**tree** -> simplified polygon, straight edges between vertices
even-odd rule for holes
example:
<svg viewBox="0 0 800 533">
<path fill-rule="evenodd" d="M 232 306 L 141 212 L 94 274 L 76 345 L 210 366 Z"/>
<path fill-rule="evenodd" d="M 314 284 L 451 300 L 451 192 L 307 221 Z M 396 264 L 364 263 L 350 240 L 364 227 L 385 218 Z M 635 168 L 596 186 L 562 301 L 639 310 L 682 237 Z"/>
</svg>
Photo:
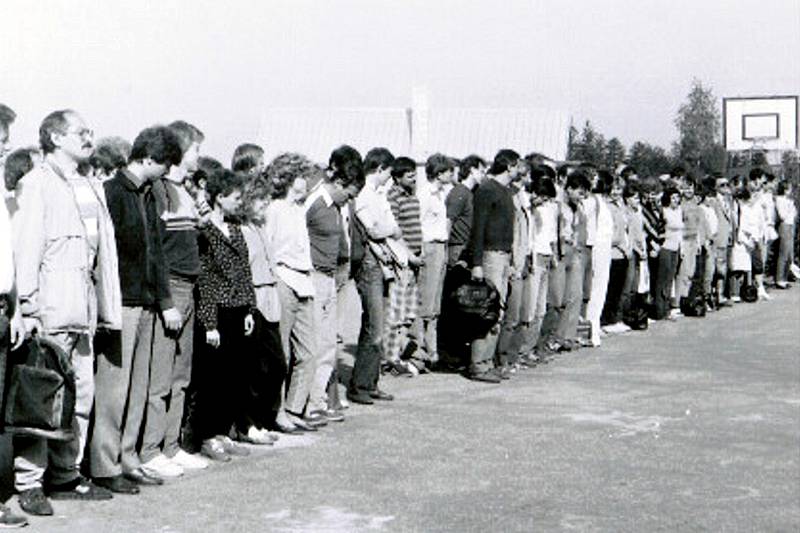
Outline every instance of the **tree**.
<svg viewBox="0 0 800 533">
<path fill-rule="evenodd" d="M 577 141 L 572 144 L 573 149 L 570 154 L 570 159 L 577 160 L 594 164 L 601 167 L 605 161 L 606 143 L 605 138 L 602 134 L 595 130 L 591 123 L 587 119 L 580 134 L 577 138 Z"/>
<path fill-rule="evenodd" d="M 717 99 L 710 88 L 706 88 L 698 79 L 694 79 L 686 101 L 679 109 L 674 123 L 678 130 L 679 140 L 673 144 L 673 154 L 677 159 L 685 161 L 693 168 L 707 173 L 721 170 L 725 162 L 725 151 L 720 142 L 720 112 L 717 105 Z"/>
<path fill-rule="evenodd" d="M 570 123 L 568 134 L 568 149 L 567 160 L 574 160 L 578 159 L 576 152 L 580 150 L 579 145 L 579 133 L 577 129 Z"/>
<path fill-rule="evenodd" d="M 782 173 L 784 178 L 796 185 L 800 184 L 800 154 L 796 151 L 785 151 L 782 155 Z"/>
<path fill-rule="evenodd" d="M 617 137 L 614 137 L 609 140 L 605 147 L 605 154 L 604 163 L 607 168 L 612 170 L 624 160 L 626 155 L 626 150 L 623 144 Z"/>
<path fill-rule="evenodd" d="M 668 173 L 673 165 L 673 162 L 667 153 L 662 147 L 651 145 L 647 142 L 638 141 L 632 145 L 628 157 L 629 163 L 635 168 L 639 176 L 643 177 L 656 176 L 663 174 Z"/>
</svg>

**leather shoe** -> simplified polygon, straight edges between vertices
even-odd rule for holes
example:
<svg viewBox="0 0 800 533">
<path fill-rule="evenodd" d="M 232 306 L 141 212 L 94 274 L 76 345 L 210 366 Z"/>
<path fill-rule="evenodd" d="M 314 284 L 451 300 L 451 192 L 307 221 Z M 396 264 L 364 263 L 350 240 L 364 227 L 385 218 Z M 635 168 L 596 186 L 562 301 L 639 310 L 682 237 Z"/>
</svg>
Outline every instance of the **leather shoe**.
<svg viewBox="0 0 800 533">
<path fill-rule="evenodd" d="M 347 392 L 346 396 L 349 401 L 360 404 L 367 405 L 371 405 L 374 403 L 372 399 L 369 394 L 360 392 Z"/>
<path fill-rule="evenodd" d="M 468 376 L 470 380 L 488 383 L 498 384 L 503 380 L 492 371 L 488 369 L 488 371 L 476 373 L 473 373 Z"/>
<path fill-rule="evenodd" d="M 290 422 L 299 429 L 303 431 L 309 432 L 313 432 L 317 431 L 317 427 L 311 425 L 302 417 L 288 411 L 286 411 L 287 417 Z"/>
<path fill-rule="evenodd" d="M 370 391 L 369 395 L 373 400 L 390 401 L 394 400 L 394 396 L 379 389 L 374 389 L 376 390 Z"/>
<path fill-rule="evenodd" d="M 137 483 L 126 478 L 122 475 L 119 475 L 111 477 L 98 477 L 93 479 L 93 483 L 96 485 L 107 489 L 114 493 L 123 494 L 138 494 L 140 491 L 139 487 Z"/>
<path fill-rule="evenodd" d="M 137 469 L 124 473 L 123 476 L 127 480 L 143 486 L 159 486 L 164 484 L 164 482 L 161 478 L 149 475 L 145 473 L 140 469 Z"/>
</svg>

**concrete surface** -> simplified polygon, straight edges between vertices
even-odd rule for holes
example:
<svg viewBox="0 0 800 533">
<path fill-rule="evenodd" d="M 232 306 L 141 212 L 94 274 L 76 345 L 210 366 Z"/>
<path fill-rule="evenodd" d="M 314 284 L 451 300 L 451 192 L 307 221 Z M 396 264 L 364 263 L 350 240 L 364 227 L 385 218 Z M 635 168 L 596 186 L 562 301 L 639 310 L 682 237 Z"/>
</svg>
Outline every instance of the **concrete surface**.
<svg viewBox="0 0 800 533">
<path fill-rule="evenodd" d="M 456 375 L 425 375 L 413 379 L 384 377 L 383 387 L 397 396 L 396 402 L 373 407 L 350 407 L 347 421 L 308 437 L 284 437 L 275 448 L 171 482 L 164 487 L 143 490 L 142 495 L 98 503 L 54 502 L 57 517 L 31 519 L 33 531 L 106 532 L 273 531 L 277 532 L 444 531 L 466 532 L 603 531 L 800 531 L 800 289 L 789 291 L 774 291 L 773 302 L 740 305 L 707 317 L 655 324 L 647 334 L 633 333 L 606 339 L 600 348 L 568 354 L 499 385 L 472 383 Z"/>
</svg>

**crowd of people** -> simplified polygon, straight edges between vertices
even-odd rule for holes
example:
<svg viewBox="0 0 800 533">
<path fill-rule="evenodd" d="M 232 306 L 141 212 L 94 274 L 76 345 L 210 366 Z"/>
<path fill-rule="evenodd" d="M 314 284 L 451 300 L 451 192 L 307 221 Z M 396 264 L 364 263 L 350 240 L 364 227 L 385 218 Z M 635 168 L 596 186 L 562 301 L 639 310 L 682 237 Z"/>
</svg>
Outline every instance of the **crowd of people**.
<svg viewBox="0 0 800 533">
<path fill-rule="evenodd" d="M 432 371 L 460 371 L 477 382 L 496 384 L 563 351 L 600 345 L 604 336 L 645 329 L 654 321 L 706 314 L 739 301 L 769 300 L 767 278 L 777 290 L 799 275 L 793 256 L 797 211 L 790 184 L 757 167 L 741 176 L 701 175 L 679 166 L 666 176 L 638 176 L 635 168 L 601 169 L 579 162 L 556 162 L 543 155 L 501 150 L 491 159 L 433 154 L 422 163 L 377 146 L 363 155 L 346 144 L 333 150 L 325 167 L 298 153 L 284 153 L 268 161 L 258 144 L 240 144 L 228 166 L 200 153 L 205 134 L 185 120 L 146 128 L 131 143 L 116 137 L 99 139 L 75 110 L 54 111 L 41 122 L 38 146 L 8 152 L 9 136 L 16 114 L 0 104 L 0 152 L 7 195 L 0 213 L 0 291 L 3 295 L 2 375 L 6 392 L 21 389 L 26 346 L 45 342 L 66 360 L 65 382 L 74 392 L 74 408 L 60 433 L 12 424 L 9 406 L 2 410 L 13 449 L 13 480 L 22 510 L 33 515 L 53 515 L 51 500 L 104 500 L 181 476 L 184 472 L 250 454 L 250 445 L 270 446 L 283 434 L 315 431 L 324 425 L 343 422 L 349 403 L 369 405 L 394 400 L 380 385 L 381 375 L 414 377 Z M 445 320 L 455 304 L 454 283 L 492 290 L 501 310 L 479 334 Z M 361 323 L 351 374 L 343 372 L 344 293 L 354 285 L 361 300 Z M 9 527 L 25 525 L 26 518 L 0 505 L 0 524 Z"/>
</svg>

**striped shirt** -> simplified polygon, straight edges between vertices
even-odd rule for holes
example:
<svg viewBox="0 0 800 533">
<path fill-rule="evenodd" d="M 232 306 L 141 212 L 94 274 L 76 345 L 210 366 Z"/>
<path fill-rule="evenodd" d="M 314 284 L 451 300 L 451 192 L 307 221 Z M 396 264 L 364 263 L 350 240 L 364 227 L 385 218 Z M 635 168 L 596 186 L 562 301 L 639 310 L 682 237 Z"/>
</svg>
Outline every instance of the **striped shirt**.
<svg viewBox="0 0 800 533">
<path fill-rule="evenodd" d="M 154 184 L 154 191 L 157 196 L 164 195 L 158 205 L 163 205 L 163 210 L 160 214 L 162 226 L 162 240 L 164 253 L 169 269 L 170 275 L 192 281 L 196 279 L 200 272 L 200 261 L 198 245 L 198 227 L 199 215 L 195 206 L 195 200 L 183 186 L 164 179 L 158 185 Z"/>
<path fill-rule="evenodd" d="M 656 245 L 661 246 L 664 241 L 665 224 L 661 208 L 657 204 L 650 202 L 643 202 L 642 209 L 643 221 L 643 225 L 647 247 L 648 254 L 654 250 Z"/>
<path fill-rule="evenodd" d="M 420 202 L 414 193 L 408 193 L 399 186 L 394 184 L 387 194 L 387 199 L 391 208 L 394 217 L 402 232 L 404 240 L 410 251 L 414 254 L 419 255 L 422 249 L 423 237 L 421 221 L 421 217 Z"/>
</svg>

